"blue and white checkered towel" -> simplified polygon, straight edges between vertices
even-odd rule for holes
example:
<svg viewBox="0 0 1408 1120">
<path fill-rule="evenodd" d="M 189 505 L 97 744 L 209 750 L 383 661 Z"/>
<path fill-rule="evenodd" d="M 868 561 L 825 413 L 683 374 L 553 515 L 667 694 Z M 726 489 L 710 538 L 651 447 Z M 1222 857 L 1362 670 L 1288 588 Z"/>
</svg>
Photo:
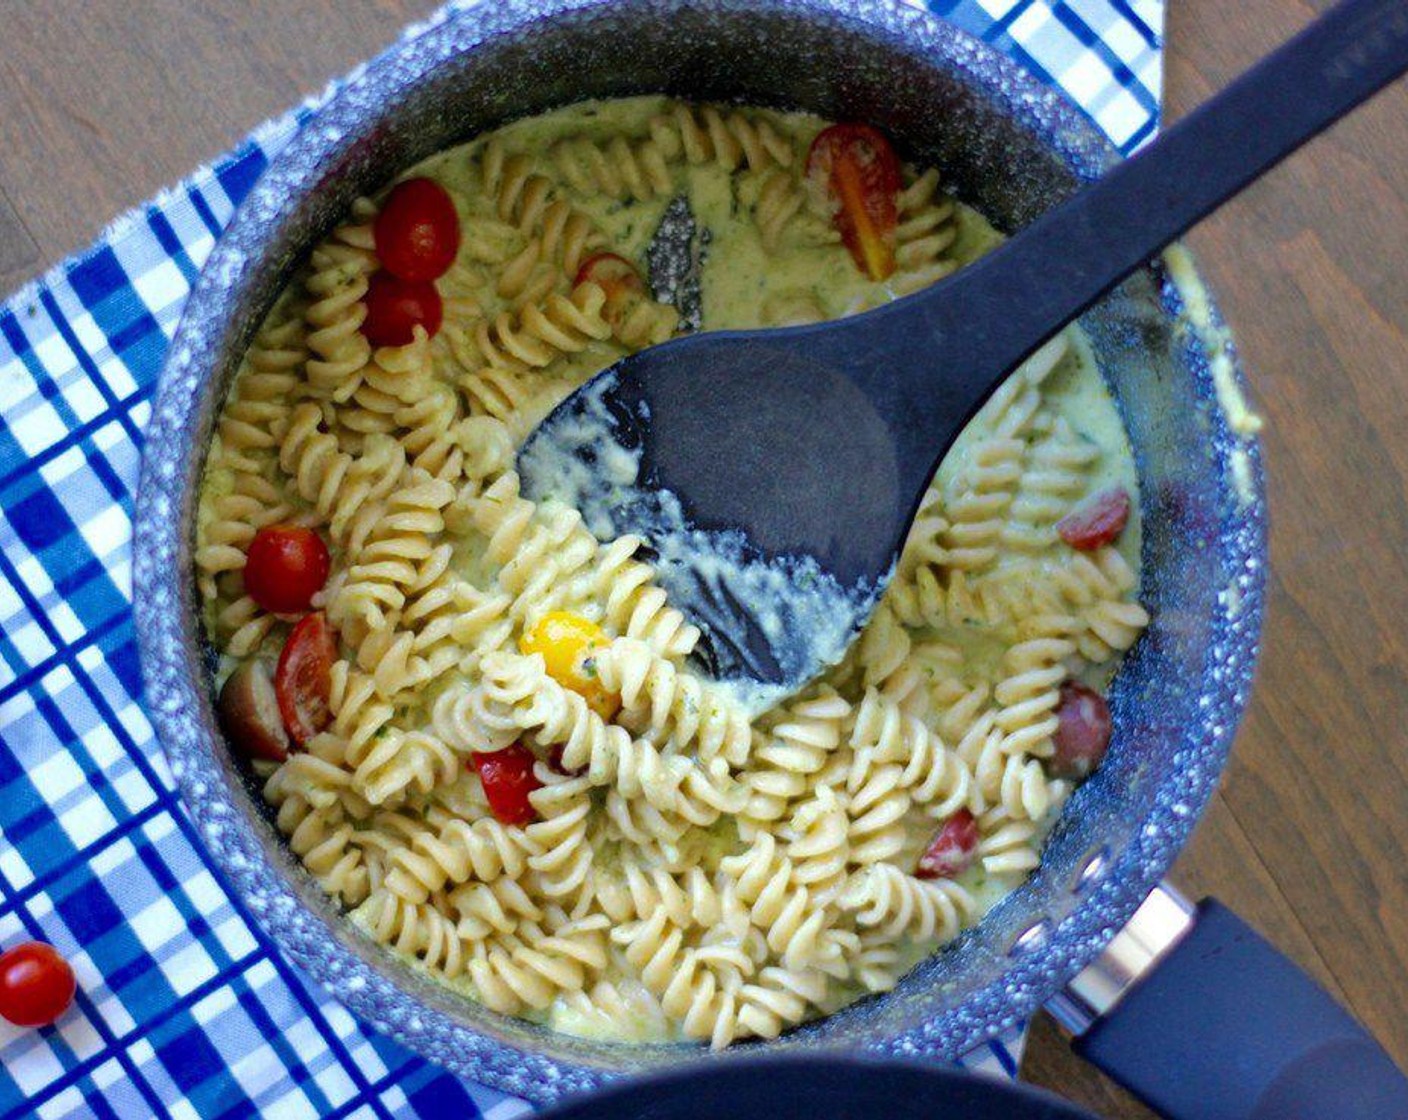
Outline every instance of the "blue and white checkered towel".
<svg viewBox="0 0 1408 1120">
<path fill-rule="evenodd" d="M 142 437 L 163 356 L 195 276 L 233 211 L 270 159 L 312 113 L 306 105 L 262 127 L 230 154 L 114 224 L 98 242 L 0 305 L 0 884 L 0 948 L 33 938 L 52 942 L 73 963 L 80 984 L 76 1005 L 55 1027 L 25 1031 L 0 1022 L 0 1117 L 372 1117 L 508 1116 L 524 1104 L 450 1075 L 367 1028 L 295 970 L 263 936 L 205 853 L 184 812 L 144 711 L 131 611 L 131 527 Z M 1163 0 L 931 0 L 929 7 L 1008 52 L 1044 79 L 1062 86 L 1127 152 L 1154 134 L 1158 118 Z M 1014 1033 L 969 1056 L 964 1064 L 1013 1077 L 1022 1035 Z"/>
</svg>

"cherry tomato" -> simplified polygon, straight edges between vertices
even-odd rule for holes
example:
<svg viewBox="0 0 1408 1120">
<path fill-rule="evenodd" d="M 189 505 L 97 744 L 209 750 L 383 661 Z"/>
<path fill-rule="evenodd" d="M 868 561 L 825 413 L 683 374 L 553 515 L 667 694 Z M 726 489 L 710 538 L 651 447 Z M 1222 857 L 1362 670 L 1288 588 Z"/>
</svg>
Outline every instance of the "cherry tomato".
<svg viewBox="0 0 1408 1120">
<path fill-rule="evenodd" d="M 1058 725 L 1053 737 L 1054 753 L 1047 763 L 1047 769 L 1053 776 L 1076 779 L 1088 776 L 1099 764 L 1108 749 L 1112 730 L 1111 714 L 1106 700 L 1101 694 L 1079 682 L 1069 681 L 1062 685 L 1057 709 Z"/>
<path fill-rule="evenodd" d="M 536 759 L 532 751 L 518 742 L 500 751 L 472 754 L 472 761 L 479 775 L 485 794 L 495 818 L 504 824 L 523 825 L 536 819 L 536 812 L 529 799 L 529 795 L 542 786 L 533 769 Z"/>
<path fill-rule="evenodd" d="M 281 762 L 287 758 L 289 738 L 284 726 L 276 691 L 267 665 L 262 660 L 254 659 L 241 664 L 228 677 L 219 695 L 218 710 L 221 724 L 232 745 L 249 757 Z"/>
<path fill-rule="evenodd" d="M 538 653 L 543 656 L 547 674 L 560 684 L 578 693 L 597 714 L 608 720 L 615 716 L 620 706 L 619 698 L 603 686 L 595 671 L 593 655 L 608 645 L 609 639 L 602 627 L 585 618 L 563 610 L 545 613 L 519 640 L 520 651 L 526 654 Z"/>
<path fill-rule="evenodd" d="M 875 128 L 862 124 L 842 123 L 825 128 L 813 141 L 808 154 L 806 172 L 815 189 L 823 191 L 833 207 L 833 222 L 858 267 L 874 281 L 886 278 L 895 270 L 895 231 L 898 224 L 898 194 L 902 185 L 899 160 L 887 138 Z"/>
<path fill-rule="evenodd" d="M 460 242 L 460 226 L 453 202 L 445 189 L 431 179 L 413 178 L 397 184 L 388 195 L 374 223 L 374 238 L 377 255 L 386 270 L 400 279 L 410 281 L 431 281 L 443 275 L 454 262 Z"/>
<path fill-rule="evenodd" d="M 258 529 L 250 545 L 244 573 L 245 589 L 262 608 L 278 613 L 306 612 L 314 594 L 323 587 L 330 569 L 330 555 L 322 539 L 312 529 L 296 526 L 274 526 Z"/>
<path fill-rule="evenodd" d="M 332 665 L 337 657 L 336 641 L 323 613 L 315 612 L 307 615 L 295 625 L 284 645 L 275 672 L 274 685 L 283 724 L 295 745 L 301 747 L 331 723 L 329 704 Z"/>
<path fill-rule="evenodd" d="M 59 1019 L 71 1004 L 76 990 L 76 980 L 71 967 L 52 946 L 42 942 L 27 942 L 11 948 L 0 955 L 0 1016 L 17 1026 L 34 1027 L 49 1025 Z"/>
<path fill-rule="evenodd" d="M 921 879 L 954 878 L 968 868 L 974 860 L 979 840 L 979 831 L 976 819 L 967 808 L 958 810 L 944 822 L 918 861 L 914 877 Z"/>
<path fill-rule="evenodd" d="M 1084 551 L 1093 551 L 1111 543 L 1118 538 L 1126 525 L 1131 511 L 1131 497 L 1125 489 L 1117 486 L 1094 495 L 1056 524 L 1058 536 L 1073 548 Z"/>
<path fill-rule="evenodd" d="M 602 315 L 613 327 L 618 326 L 632 306 L 645 296 L 645 285 L 640 273 L 628 260 L 614 253 L 600 253 L 590 257 L 582 263 L 574 280 L 574 286 L 591 281 L 602 289 L 606 297 Z"/>
<path fill-rule="evenodd" d="M 384 269 L 373 274 L 364 298 L 367 314 L 360 330 L 373 346 L 402 346 L 414 341 L 414 326 L 421 325 L 432 338 L 439 330 L 443 315 L 443 306 L 440 296 L 432 281 L 404 281 Z"/>
</svg>

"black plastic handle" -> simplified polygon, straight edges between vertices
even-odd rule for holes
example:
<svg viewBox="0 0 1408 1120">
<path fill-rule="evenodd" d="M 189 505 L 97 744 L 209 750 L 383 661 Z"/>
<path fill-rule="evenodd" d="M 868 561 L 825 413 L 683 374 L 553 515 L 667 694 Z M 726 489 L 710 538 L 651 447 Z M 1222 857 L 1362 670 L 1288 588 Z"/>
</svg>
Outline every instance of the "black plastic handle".
<svg viewBox="0 0 1408 1120">
<path fill-rule="evenodd" d="M 1193 928 L 1097 1022 L 1074 1044 L 1076 1051 L 1171 1120 L 1408 1120 L 1408 1081 L 1372 1036 L 1309 977 L 1218 901 L 1207 899 L 1199 904 Z"/>
</svg>

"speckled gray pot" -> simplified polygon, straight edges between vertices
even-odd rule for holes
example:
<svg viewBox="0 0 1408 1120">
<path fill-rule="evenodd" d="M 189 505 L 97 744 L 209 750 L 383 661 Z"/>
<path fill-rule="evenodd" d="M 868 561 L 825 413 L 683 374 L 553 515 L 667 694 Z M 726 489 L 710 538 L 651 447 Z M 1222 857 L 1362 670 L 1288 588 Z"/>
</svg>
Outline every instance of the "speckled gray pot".
<svg viewBox="0 0 1408 1120">
<path fill-rule="evenodd" d="M 186 799 L 215 859 L 283 950 L 367 1020 L 454 1071 L 541 1102 L 626 1071 L 711 1057 L 689 1047 L 591 1044 L 489 1013 L 426 980 L 354 933 L 289 855 L 216 729 L 192 573 L 193 506 L 215 413 L 251 333 L 295 261 L 349 204 L 422 156 L 510 118 L 585 97 L 664 89 L 688 97 L 795 106 L 881 125 L 912 155 L 943 167 L 956 190 L 1007 229 L 1019 227 L 1117 157 L 1076 110 L 992 51 L 917 10 L 890 3 L 756 0 L 698 2 L 545 0 L 486 4 L 455 15 L 378 59 L 294 140 L 251 194 L 204 270 L 173 344 L 149 433 L 137 524 L 136 597 L 148 702 Z M 1113 687 L 1116 742 L 1105 766 L 1071 801 L 1034 878 L 958 944 L 914 971 L 896 990 L 767 1044 L 779 1051 L 844 1046 L 884 1054 L 953 1057 L 1032 1012 L 1100 949 L 1171 863 L 1214 787 L 1246 699 L 1261 617 L 1265 531 L 1258 448 L 1236 437 L 1215 405 L 1207 349 L 1168 278 L 1152 270 L 1137 277 L 1084 319 L 1135 444 L 1146 523 L 1143 597 L 1156 619 Z"/>
</svg>

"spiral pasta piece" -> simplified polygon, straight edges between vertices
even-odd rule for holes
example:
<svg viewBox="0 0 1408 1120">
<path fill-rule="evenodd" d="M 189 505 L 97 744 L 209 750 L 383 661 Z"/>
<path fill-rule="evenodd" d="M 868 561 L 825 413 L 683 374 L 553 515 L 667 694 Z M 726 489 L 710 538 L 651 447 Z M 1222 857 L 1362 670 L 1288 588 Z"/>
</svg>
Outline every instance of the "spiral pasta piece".
<svg viewBox="0 0 1408 1120">
<path fill-rule="evenodd" d="M 589 782 L 584 778 L 559 775 L 540 764 L 536 770 L 543 787 L 530 795 L 530 801 L 541 818 L 527 827 L 527 838 L 537 850 L 528 858 L 528 865 L 537 873 L 539 886 L 545 898 L 572 906 L 579 905 L 597 889 L 593 880 L 594 856 L 589 824 L 592 807 Z"/>
<path fill-rule="evenodd" d="M 787 849 L 787 856 L 793 863 L 793 881 L 808 888 L 816 905 L 827 905 L 845 884 L 849 852 L 850 823 L 842 797 L 833 789 L 822 787 L 813 799 L 799 806 L 790 822 L 791 840 Z"/>
<path fill-rule="evenodd" d="M 806 882 L 799 879 L 795 866 L 770 833 L 759 835 L 751 851 L 728 857 L 720 861 L 720 871 L 734 880 L 737 898 L 746 904 L 749 922 L 761 932 L 767 948 L 791 969 L 837 962 L 841 955 L 840 944 L 830 934 L 830 915 L 823 902 L 818 902 Z M 823 859 L 809 865 L 802 879 L 814 877 L 818 864 L 825 866 L 826 856 L 822 853 Z"/>
<path fill-rule="evenodd" d="M 279 451 L 279 466 L 290 476 L 299 495 L 313 506 L 335 542 L 356 550 L 374 525 L 380 502 L 398 484 L 405 462 L 405 449 L 396 441 L 387 435 L 369 437 L 364 453 L 355 457 L 340 450 L 336 437 L 324 429 L 322 412 L 316 404 L 307 403 L 295 408 Z"/>
<path fill-rule="evenodd" d="M 824 207 L 817 204 L 799 170 L 772 166 L 745 178 L 739 193 L 749 209 L 763 248 L 769 252 L 775 252 L 785 244 L 813 246 L 839 243 L 840 236 Z"/>
<path fill-rule="evenodd" d="M 866 992 L 877 993 L 893 990 L 900 978 L 902 959 L 893 939 L 872 928 L 860 932 L 860 945 L 853 958 L 853 977 Z"/>
<path fill-rule="evenodd" d="M 678 609 L 669 606 L 665 592 L 654 583 L 654 568 L 635 557 L 643 542 L 637 537 L 623 536 L 603 547 L 583 589 L 583 594 L 600 603 L 602 608 L 602 625 L 622 636 L 643 640 L 660 655 L 674 659 L 682 659 L 692 652 L 699 640 L 700 632 Z"/>
<path fill-rule="evenodd" d="M 588 918 L 553 921 L 547 930 L 527 929 L 522 934 L 496 937 L 473 944 L 467 967 L 468 974 L 486 1006 L 508 1013 L 516 1013 L 524 1008 L 543 1009 L 562 993 L 579 991 L 607 962 L 605 915 L 596 915 Z"/>
<path fill-rule="evenodd" d="M 824 1001 L 827 989 L 827 976 L 821 971 L 773 966 L 762 969 L 756 982 L 744 985 L 740 990 L 738 1020 L 742 1032 L 765 1039 L 777 1038 L 786 1027 L 799 1023 Z"/>
<path fill-rule="evenodd" d="M 883 600 L 863 630 L 856 648 L 857 656 L 862 673 L 862 683 L 867 688 L 877 685 L 882 685 L 907 664 L 912 647 L 911 637 L 891 606 Z"/>
<path fill-rule="evenodd" d="M 457 326 L 451 325 L 443 329 L 451 351 L 463 372 L 457 382 L 472 416 L 494 419 L 517 431 L 521 422 L 521 417 L 538 397 L 541 388 L 523 376 L 523 369 L 481 365 L 481 352 L 473 336 Z"/>
<path fill-rule="evenodd" d="M 598 679 L 607 690 L 620 696 L 623 709 L 616 719 L 637 733 L 682 752 L 692 747 L 704 763 L 720 757 L 734 768 L 745 764 L 751 747 L 752 731 L 747 713 L 712 687 L 659 654 L 647 642 L 632 638 L 618 638 L 592 658 Z"/>
<path fill-rule="evenodd" d="M 426 733 L 394 731 L 378 739 L 353 774 L 352 787 L 372 805 L 377 806 L 397 801 L 408 792 L 427 793 L 437 785 L 452 780 L 458 771 L 459 759 L 442 741 Z"/>
<path fill-rule="evenodd" d="M 544 368 L 561 355 L 578 353 L 592 344 L 612 337 L 612 328 L 603 316 L 606 295 L 596 284 L 585 282 L 574 287 L 570 295 L 553 292 L 540 304 L 526 303 L 517 314 L 503 311 L 490 322 L 481 323 L 472 336 L 481 367 L 519 372 Z M 467 367 L 467 373 L 479 372 L 475 367 Z M 463 364 L 464 358 L 457 352 L 456 356 Z"/>
<path fill-rule="evenodd" d="M 1025 468 L 1009 512 L 1009 520 L 1002 533 L 1002 544 L 1027 552 L 1038 552 L 1056 545 L 1055 523 L 1068 514 L 1085 492 L 1090 473 L 1100 456 L 1098 445 L 1079 436 L 1063 416 L 1052 421 L 1048 432 L 1029 449 Z"/>
<path fill-rule="evenodd" d="M 634 860 L 625 860 L 621 865 L 618 874 L 606 877 L 599 883 L 597 897 L 604 910 L 614 923 L 621 923 L 648 918 L 658 911 L 663 911 L 670 923 L 684 930 L 694 927 L 710 928 L 720 920 L 722 909 L 718 893 L 706 873 L 696 866 L 678 875 L 663 868 L 644 866 Z"/>
<path fill-rule="evenodd" d="M 394 717 L 395 707 L 382 697 L 370 675 L 353 668 L 346 660 L 339 660 L 332 665 L 329 707 L 333 720 L 330 732 L 344 744 L 345 759 L 354 768 L 362 763 L 378 738 Z"/>
<path fill-rule="evenodd" d="M 444 529 L 443 510 L 456 498 L 454 486 L 411 467 L 379 510 L 379 514 L 343 580 L 328 600 L 328 616 L 348 644 L 361 647 L 375 634 L 393 625 L 407 601 L 407 591 L 422 581 L 421 566 L 434 555 L 434 541 Z M 364 671 L 374 671 L 371 651 L 358 651 L 358 664 Z M 380 678 L 377 685 L 388 696 L 388 688 Z"/>
<path fill-rule="evenodd" d="M 469 881 L 451 890 L 447 897 L 449 910 L 458 917 L 456 928 L 460 936 L 470 942 L 482 941 L 498 935 L 510 935 L 522 924 L 541 922 L 545 916 L 544 908 L 528 889 L 532 884 L 522 879 L 499 877 L 486 882 Z"/>
<path fill-rule="evenodd" d="M 1052 573 L 1054 586 L 1080 620 L 1082 627 L 1073 637 L 1079 652 L 1088 661 L 1099 662 L 1130 648 L 1149 623 L 1148 613 L 1140 604 L 1127 598 L 1136 585 L 1133 571 L 1117 549 L 1106 547 L 1091 554 L 1075 553 Z"/>
<path fill-rule="evenodd" d="M 851 739 L 858 769 L 878 763 L 898 763 L 902 768 L 897 778 L 898 788 L 904 789 L 913 803 L 925 807 L 935 818 L 944 818 L 969 802 L 972 796 L 973 777 L 961 757 L 947 748 L 939 737 L 918 717 L 907 715 L 894 702 L 883 697 L 872 687 L 857 709 Z"/>
<path fill-rule="evenodd" d="M 644 201 L 674 192 L 676 182 L 670 167 L 681 160 L 690 164 L 714 163 L 729 171 L 741 168 L 758 170 L 774 167 L 789 167 L 795 160 L 794 144 L 779 133 L 765 115 L 722 110 L 709 106 L 697 109 L 676 102 L 649 123 L 649 135 L 641 138 L 613 137 L 603 143 L 586 136 L 567 137 L 554 145 L 549 157 L 568 186 L 584 195 L 603 194 L 614 199 Z"/>
<path fill-rule="evenodd" d="M 378 266 L 371 225 L 376 209 L 363 199 L 353 211 L 359 223 L 340 227 L 311 254 L 312 270 L 304 282 L 310 301 L 303 315 L 308 326 L 307 345 L 311 353 L 306 365 L 307 383 L 316 394 L 338 401 L 347 400 L 362 383 L 364 372 L 371 357 L 371 348 L 361 330 L 367 312 L 363 302 L 368 286 L 368 279 Z"/>
<path fill-rule="evenodd" d="M 931 168 L 916 177 L 900 193 L 898 200 L 899 221 L 896 229 L 895 242 L 896 275 L 891 279 L 891 287 L 898 293 L 907 294 L 929 286 L 953 272 L 959 265 L 950 253 L 957 236 L 955 203 L 939 191 L 939 173 Z"/>
<path fill-rule="evenodd" d="M 1055 712 L 1060 700 L 1059 687 L 1069 674 L 1065 661 L 1075 653 L 1074 643 L 1058 638 L 1037 638 L 1011 646 L 1003 656 L 1001 668 L 1003 675 L 994 688 L 994 697 L 1000 707 L 995 720 L 996 726 L 1007 735 L 1003 749 L 1005 753 L 1048 757 L 1052 751 L 1051 739 L 1058 722 Z"/>
<path fill-rule="evenodd" d="M 657 196 L 670 194 L 674 189 L 674 181 L 666 158 L 658 145 L 650 138 L 632 143 L 622 136 L 616 136 L 603 144 L 582 136 L 560 140 L 552 149 L 551 158 L 562 177 L 571 187 L 584 194 L 604 194 L 612 198 L 645 201 Z"/>
<path fill-rule="evenodd" d="M 816 782 L 834 757 L 841 742 L 843 725 L 851 715 L 851 705 L 830 687 L 819 686 L 787 706 L 758 732 L 751 763 L 741 779 L 750 791 L 750 798 L 740 822 L 744 836 L 751 836 L 760 829 L 765 831 L 788 814 L 790 807 Z"/>
<path fill-rule="evenodd" d="M 395 850 L 385 882 L 385 889 L 411 903 L 425 903 L 431 896 L 471 880 L 490 882 L 504 875 L 515 878 L 521 875 L 530 857 L 538 853 L 538 843 L 522 829 L 504 825 L 490 817 L 471 822 L 455 817 L 444 817 L 438 830 L 423 827 Z"/>
<path fill-rule="evenodd" d="M 327 894 L 337 897 L 350 906 L 358 905 L 368 896 L 369 880 L 363 853 L 355 841 L 355 827 L 347 819 L 341 803 L 335 803 L 323 809 L 317 809 L 304 797 L 288 790 L 284 784 L 271 782 L 266 787 L 265 796 L 277 809 L 277 826 L 288 839 L 289 846 Z"/>
<path fill-rule="evenodd" d="M 627 842 L 645 850 L 652 847 L 665 854 L 667 862 L 674 866 L 678 852 L 677 843 L 691 827 L 690 822 L 671 808 L 663 810 L 646 800 L 627 798 L 614 788 L 607 791 L 604 809 L 606 835 L 608 839 Z"/>
<path fill-rule="evenodd" d="M 1021 480 L 1026 446 L 1022 439 L 986 439 L 974 450 L 969 468 L 958 477 L 944 507 L 949 524 L 943 535 L 946 567 L 972 572 L 988 567 L 995 561 L 1006 523 L 1007 514 Z"/>
<path fill-rule="evenodd" d="M 433 903 L 417 904 L 411 903 L 389 892 L 380 891 L 372 894 L 357 911 L 372 939 L 421 960 L 426 966 L 453 978 L 464 972 L 467 962 L 465 947 L 455 928 L 455 923 Z"/>
<path fill-rule="evenodd" d="M 860 865 L 895 859 L 904 848 L 906 841 L 904 819 L 913 802 L 905 786 L 905 768 L 897 763 L 877 764 L 872 757 L 857 755 L 853 760 L 847 780 L 847 810 L 851 820 L 850 859 L 853 864 Z"/>
<path fill-rule="evenodd" d="M 987 874 L 1019 877 L 1027 874 L 1038 866 L 1040 861 L 1038 825 L 1032 820 L 1013 820 L 1003 807 L 995 807 L 979 817 L 979 839 L 977 855 Z"/>
<path fill-rule="evenodd" d="M 924 941 L 935 940 L 941 944 L 953 939 L 963 927 L 975 909 L 975 903 L 966 890 L 951 879 L 920 880 L 889 864 L 876 864 L 855 872 L 841 901 L 843 907 L 854 910 L 858 926 L 876 928 L 877 933 L 886 938 L 910 937 Z"/>
</svg>

